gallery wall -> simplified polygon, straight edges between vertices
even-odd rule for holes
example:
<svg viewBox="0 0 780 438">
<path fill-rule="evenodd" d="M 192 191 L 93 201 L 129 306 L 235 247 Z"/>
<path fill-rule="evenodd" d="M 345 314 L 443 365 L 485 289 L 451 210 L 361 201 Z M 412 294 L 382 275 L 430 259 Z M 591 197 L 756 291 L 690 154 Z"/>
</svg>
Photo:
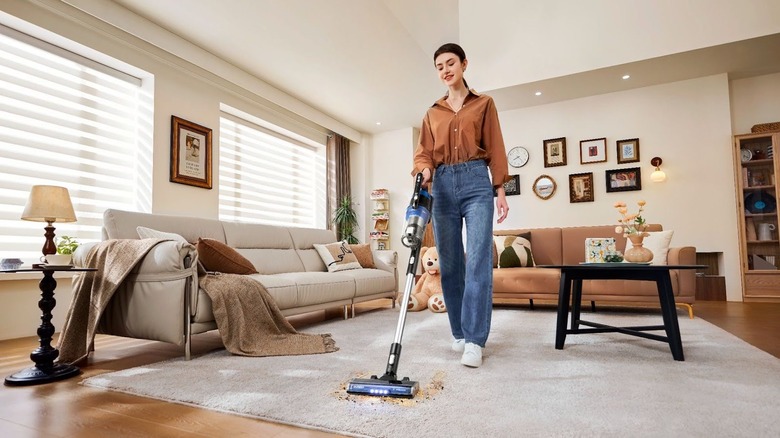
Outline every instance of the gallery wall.
<svg viewBox="0 0 780 438">
<path fill-rule="evenodd" d="M 508 197 L 510 216 L 498 229 L 555 226 L 597 225 L 616 223 L 618 216 L 612 205 L 618 200 L 630 205 L 641 199 L 647 202 L 645 218 L 674 231 L 673 246 L 694 245 L 699 252 L 713 252 L 719 254 L 721 274 L 726 277 L 728 300 L 741 302 L 736 207 L 731 143 L 733 119 L 742 132 L 756 123 L 780 119 L 777 92 L 780 88 L 780 74 L 736 81 L 730 87 L 727 74 L 713 76 L 499 113 L 507 150 L 521 145 L 530 151 L 530 159 L 527 165 L 519 169 L 510 168 L 510 173 L 520 175 L 521 195 Z M 367 163 L 372 168 L 370 186 L 396 186 L 412 190 L 408 173 L 411 145 L 398 144 L 406 136 L 403 130 L 372 137 L 372 155 L 384 157 Z M 642 191 L 606 193 L 605 170 L 638 167 L 642 173 Z M 570 204 L 568 188 L 568 174 L 594 172 L 594 202 Z M 545 168 L 542 159 L 543 139 L 567 137 L 567 166 Z M 607 163 L 580 164 L 579 140 L 607 137 Z M 616 140 L 637 137 L 640 142 L 640 162 L 618 165 L 616 161 Z M 551 175 L 559 187 L 550 200 L 540 200 L 531 191 L 532 182 L 541 174 Z M 656 183 L 650 181 L 650 158 L 661 156 L 668 181 Z M 392 216 L 402 221 L 405 207 L 404 202 L 392 202 Z M 387 161 L 388 151 L 397 151 L 397 156 Z"/>
</svg>

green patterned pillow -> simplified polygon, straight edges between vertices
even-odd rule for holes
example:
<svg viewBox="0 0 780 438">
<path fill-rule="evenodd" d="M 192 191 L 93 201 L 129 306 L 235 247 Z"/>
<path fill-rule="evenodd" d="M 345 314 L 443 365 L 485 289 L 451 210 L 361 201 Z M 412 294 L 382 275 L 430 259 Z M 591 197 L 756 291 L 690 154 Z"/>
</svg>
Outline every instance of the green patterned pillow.
<svg viewBox="0 0 780 438">
<path fill-rule="evenodd" d="M 529 232 L 514 236 L 494 236 L 495 245 L 497 253 L 498 264 L 498 268 L 523 267 L 534 267 L 534 261 L 531 246 L 531 236 Z"/>
</svg>

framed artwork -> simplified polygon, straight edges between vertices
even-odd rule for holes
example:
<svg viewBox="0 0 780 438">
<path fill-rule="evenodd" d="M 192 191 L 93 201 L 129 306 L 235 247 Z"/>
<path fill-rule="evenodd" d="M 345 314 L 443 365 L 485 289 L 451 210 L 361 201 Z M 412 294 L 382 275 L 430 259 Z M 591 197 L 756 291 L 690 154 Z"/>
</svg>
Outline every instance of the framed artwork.
<svg viewBox="0 0 780 438">
<path fill-rule="evenodd" d="M 580 158 L 581 164 L 603 162 L 607 161 L 606 142 L 606 138 L 599 138 L 580 141 Z"/>
<path fill-rule="evenodd" d="M 543 140 L 544 167 L 548 167 L 563 166 L 567 164 L 566 143 L 565 137 L 561 138 Z"/>
<path fill-rule="evenodd" d="M 606 192 L 616 192 L 641 190 L 641 169 L 637 167 L 635 168 L 631 168 L 607 170 L 605 171 L 606 181 Z"/>
<path fill-rule="evenodd" d="M 172 115 L 171 138 L 171 156 L 170 181 L 174 182 L 208 189 L 212 189 L 212 130 Z"/>
<path fill-rule="evenodd" d="M 569 183 L 570 203 L 587 202 L 594 202 L 593 177 L 593 173 L 591 172 L 585 173 L 573 174 L 569 175 Z"/>
<path fill-rule="evenodd" d="M 636 138 L 632 139 L 618 140 L 616 144 L 617 152 L 617 163 L 620 164 L 631 163 L 640 161 L 639 146 L 639 140 Z"/>
<path fill-rule="evenodd" d="M 505 191 L 506 196 L 520 195 L 520 186 L 519 175 L 511 175 L 511 179 L 503 184 Z M 498 195 L 494 188 L 494 197 Z"/>
</svg>

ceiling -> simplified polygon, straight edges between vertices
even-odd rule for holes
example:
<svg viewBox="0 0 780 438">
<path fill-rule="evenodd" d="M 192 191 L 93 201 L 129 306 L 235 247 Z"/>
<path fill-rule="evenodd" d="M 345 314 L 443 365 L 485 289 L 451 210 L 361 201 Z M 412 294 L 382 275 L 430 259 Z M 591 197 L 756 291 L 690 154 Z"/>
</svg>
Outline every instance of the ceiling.
<svg viewBox="0 0 780 438">
<path fill-rule="evenodd" d="M 432 52 L 444 42 L 460 42 L 463 27 L 474 28 L 456 0 L 235 0 L 229 2 L 208 0 L 168 1 L 150 0 L 112 0 L 117 4 L 358 131 L 371 134 L 418 125 L 427 107 L 445 92 L 433 69 Z M 498 108 L 502 111 L 727 72 L 733 78 L 780 72 L 780 33 L 723 44 L 537 80 L 522 79 L 490 89 L 469 84 L 494 97 Z M 471 52 L 465 47 L 475 69 L 475 58 L 485 65 L 495 64 L 486 50 Z M 511 21 L 500 20 L 501 29 L 490 29 L 491 37 L 512 32 Z M 511 48 L 503 50 L 502 55 L 516 55 Z M 619 79 L 628 71 L 632 79 Z M 534 95 L 537 90 L 545 90 L 541 96 Z M 494 4 L 511 4 L 497 0 Z"/>
</svg>

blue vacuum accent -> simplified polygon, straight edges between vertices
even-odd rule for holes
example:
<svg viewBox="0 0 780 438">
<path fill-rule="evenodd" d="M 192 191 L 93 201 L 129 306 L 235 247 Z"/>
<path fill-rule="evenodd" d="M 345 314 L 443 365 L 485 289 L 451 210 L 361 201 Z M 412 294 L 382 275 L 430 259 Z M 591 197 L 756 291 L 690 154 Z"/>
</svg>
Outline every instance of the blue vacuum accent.
<svg viewBox="0 0 780 438">
<path fill-rule="evenodd" d="M 412 249 L 407 269 L 407 277 L 402 300 L 400 304 L 400 314 L 394 341 L 391 346 L 385 373 L 380 378 L 373 374 L 370 379 L 352 379 L 347 385 L 347 393 L 362 395 L 409 398 L 413 398 L 419 389 L 419 383 L 406 377 L 402 379 L 397 379 L 397 370 L 402 348 L 401 344 L 409 300 L 414 284 L 414 279 L 419 259 L 425 229 L 430 218 L 433 204 L 433 198 L 426 190 L 422 189 L 422 173 L 418 173 L 415 182 L 414 194 L 406 213 L 406 221 L 402 243 Z"/>
</svg>

